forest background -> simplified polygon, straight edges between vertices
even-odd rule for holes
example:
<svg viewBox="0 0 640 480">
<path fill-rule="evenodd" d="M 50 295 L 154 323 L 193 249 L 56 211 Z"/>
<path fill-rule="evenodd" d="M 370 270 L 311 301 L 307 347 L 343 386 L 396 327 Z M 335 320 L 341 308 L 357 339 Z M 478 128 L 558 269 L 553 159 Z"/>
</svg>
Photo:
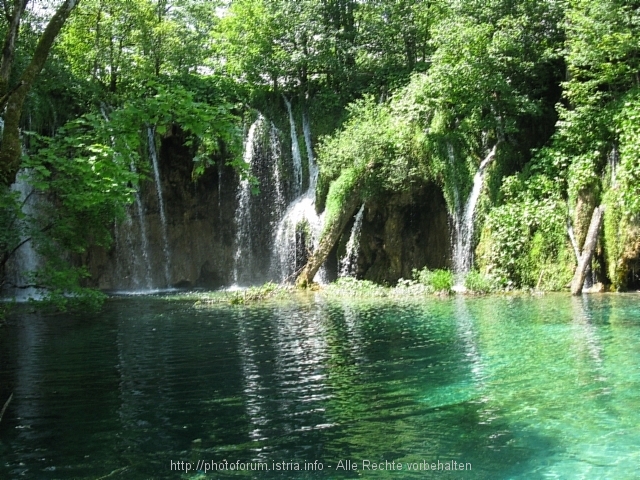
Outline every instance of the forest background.
<svg viewBox="0 0 640 480">
<path fill-rule="evenodd" d="M 64 0 L 3 0 L 0 32 L 4 39 L 0 69 L 0 106 L 3 118 L 0 151 L 0 279 L 10 258 L 30 238 L 45 261 L 29 282 L 48 289 L 59 302 L 99 303 L 100 294 L 81 287 L 87 269 L 69 262 L 70 254 L 112 242 L 114 220 L 121 217 L 150 169 L 142 151 L 149 127 L 159 136 L 174 128 L 182 130 L 193 153 L 193 182 L 221 155 L 244 177 L 248 175 L 241 153 L 243 123 L 255 108 L 274 117 L 284 113 L 287 101 L 312 122 L 320 173 L 316 205 L 327 210 L 325 232 L 329 234 L 354 205 L 430 182 L 442 189 L 450 216 L 459 215 L 481 161 L 494 154 L 476 216 L 474 268 L 504 288 L 566 289 L 580 257 L 594 209 L 604 207 L 604 224 L 591 265 L 598 279 L 619 291 L 633 284 L 632 270 L 640 255 L 640 3 L 631 1 L 399 0 Z M 25 170 L 34 189 L 47 197 L 46 207 L 27 214 L 12 185 Z"/>
</svg>

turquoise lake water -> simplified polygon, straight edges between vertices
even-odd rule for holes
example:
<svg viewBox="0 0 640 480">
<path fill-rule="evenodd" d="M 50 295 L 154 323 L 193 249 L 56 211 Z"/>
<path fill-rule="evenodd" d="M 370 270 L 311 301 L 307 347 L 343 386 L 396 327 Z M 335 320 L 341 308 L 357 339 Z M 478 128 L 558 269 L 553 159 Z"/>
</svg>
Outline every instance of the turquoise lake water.
<svg viewBox="0 0 640 480">
<path fill-rule="evenodd" d="M 0 409 L 11 392 L 15 395 L 0 423 L 0 478 L 59 479 L 332 478 L 623 479 L 640 477 L 640 298 L 638 294 L 573 297 L 566 295 L 435 299 L 404 301 L 377 300 L 363 301 L 332 300 L 318 295 L 282 302 L 243 306 L 194 307 L 193 301 L 148 297 L 109 300 L 103 312 L 84 316 L 24 314 L 13 316 L 0 331 Z"/>
</svg>

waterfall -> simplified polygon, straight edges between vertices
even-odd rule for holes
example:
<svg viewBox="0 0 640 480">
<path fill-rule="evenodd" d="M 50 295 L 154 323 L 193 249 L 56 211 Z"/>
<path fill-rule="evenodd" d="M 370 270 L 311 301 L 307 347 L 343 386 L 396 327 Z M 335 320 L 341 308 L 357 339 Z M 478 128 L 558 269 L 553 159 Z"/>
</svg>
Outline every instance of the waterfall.
<svg viewBox="0 0 640 480">
<path fill-rule="evenodd" d="M 364 203 L 356 215 L 349 239 L 346 245 L 346 251 L 345 256 L 340 260 L 339 277 L 355 276 L 357 268 L 357 263 L 360 240 L 360 236 L 364 214 Z"/>
<path fill-rule="evenodd" d="M 138 290 L 147 290 L 153 287 L 151 263 L 150 259 L 149 240 L 147 232 L 143 201 L 139 189 L 135 189 L 134 200 L 137 222 L 134 221 L 134 217 L 131 212 L 131 208 L 127 208 L 124 221 L 119 229 L 117 223 L 115 229 L 116 253 L 116 270 L 120 279 L 128 278 L 131 282 L 126 286 Z M 138 173 L 135 164 L 132 160 L 129 169 L 134 173 Z M 133 234 L 137 226 L 138 235 Z M 138 237 L 140 244 L 135 241 Z"/>
<path fill-rule="evenodd" d="M 302 190 L 303 175 L 302 172 L 302 163 L 296 128 L 295 120 L 293 116 L 291 103 L 283 94 L 283 98 L 288 112 L 290 125 L 290 131 L 292 147 L 293 170 L 294 176 L 294 187 L 293 192 L 295 197 L 299 196 Z"/>
<path fill-rule="evenodd" d="M 298 140 L 290 102 L 285 98 L 290 121 L 292 146 L 291 151 L 292 160 L 290 170 L 294 178 L 289 195 L 285 189 L 286 177 L 282 161 L 280 135 L 276 127 L 261 114 L 249 128 L 245 138 L 243 159 L 252 175 L 259 180 L 260 195 L 252 195 L 250 180 L 242 180 L 238 188 L 236 217 L 237 225 L 235 243 L 233 281 L 235 286 L 246 285 L 266 280 L 287 281 L 307 260 L 307 249 L 315 248 L 321 232 L 323 218 L 315 212 L 315 189 L 317 169 L 313 158 L 310 129 L 308 120 L 303 121 L 309 157 L 309 188 L 301 194 L 303 175 Z M 288 205 L 286 199 L 295 196 L 294 200 Z"/>
<path fill-rule="evenodd" d="M 31 298 L 38 299 L 42 297 L 40 290 L 33 287 L 26 287 L 30 284 L 33 275 L 40 265 L 40 258 L 33 245 L 30 233 L 29 219 L 33 219 L 37 209 L 37 200 L 34 189 L 30 183 L 30 171 L 22 169 L 17 175 L 16 182 L 11 185 L 11 191 L 17 192 L 24 218 L 15 220 L 19 223 L 14 228 L 20 231 L 19 246 L 8 263 L 8 283 L 14 285 L 13 295 L 17 301 L 25 301 Z"/>
<path fill-rule="evenodd" d="M 253 270 L 252 257 L 252 233 L 251 210 L 251 185 L 248 178 L 245 178 L 240 181 L 237 197 L 238 201 L 238 206 L 236 212 L 236 220 L 237 224 L 236 229 L 233 280 L 235 286 L 246 280 L 240 276 L 245 271 L 251 272 Z M 260 113 L 257 118 L 250 127 L 244 142 L 243 149 L 243 160 L 247 166 L 247 174 L 251 174 L 252 167 L 254 162 L 255 145 L 257 137 L 260 132 L 264 117 Z"/>
<path fill-rule="evenodd" d="M 315 192 L 309 189 L 304 194 L 293 201 L 287 209 L 277 229 L 273 247 L 272 262 L 272 276 L 276 281 L 285 282 L 294 280 L 294 276 L 306 263 L 309 249 L 317 247 L 323 224 L 323 216 L 316 213 L 315 208 Z"/>
<path fill-rule="evenodd" d="M 286 202 L 284 186 L 284 181 L 281 162 L 281 147 L 279 137 L 279 133 L 275 125 L 271 123 L 269 134 L 269 151 L 271 152 L 273 169 L 272 179 L 275 190 L 274 204 L 276 217 L 275 222 L 279 221 L 282 217 L 286 207 Z"/>
<path fill-rule="evenodd" d="M 138 213 L 138 225 L 140 229 L 140 238 L 142 250 L 142 257 L 144 261 L 145 282 L 143 286 L 140 278 L 138 275 L 138 269 L 136 268 L 133 275 L 133 280 L 136 287 L 137 288 L 143 287 L 149 289 L 153 288 L 153 282 L 151 274 L 151 261 L 149 251 L 149 237 L 147 234 L 147 220 L 145 216 L 144 209 L 140 195 L 140 191 L 136 189 L 136 209 Z M 127 232 L 129 235 L 133 229 L 133 220 L 128 212 L 127 215 L 127 219 L 129 222 Z M 135 165 L 132 164 L 133 171 L 135 171 Z M 132 238 L 130 243 L 134 243 Z"/>
<path fill-rule="evenodd" d="M 114 232 L 116 247 L 116 271 L 119 279 L 130 279 L 124 284 L 126 288 L 132 288 L 136 290 L 148 290 L 153 288 L 153 282 L 151 262 L 150 245 L 146 222 L 144 205 L 139 188 L 136 188 L 134 196 L 134 200 L 137 222 L 135 221 L 131 211 L 131 207 L 126 209 L 125 218 L 120 226 L 116 223 Z M 133 159 L 130 163 L 131 172 L 138 173 Z M 135 240 L 139 238 L 139 245 Z M 137 235 L 134 233 L 137 227 Z"/>
<path fill-rule="evenodd" d="M 318 170 L 317 166 L 315 162 L 311 138 L 311 131 L 309 117 L 305 109 L 302 116 L 303 128 L 303 134 L 305 142 L 307 154 L 308 161 L 309 181 L 309 190 L 315 190 L 317 182 L 318 174 Z"/>
<path fill-rule="evenodd" d="M 481 163 L 474 177 L 472 189 L 461 213 L 455 212 L 454 217 L 455 241 L 453 245 L 453 269 L 456 276 L 456 281 L 459 285 L 463 280 L 461 277 L 469 271 L 473 263 L 473 246 L 474 218 L 475 210 L 483 185 L 485 170 L 495 157 L 497 147 L 497 143 Z"/>
<path fill-rule="evenodd" d="M 293 200 L 286 210 L 278 226 L 274 240 L 274 245 L 271 262 L 271 277 L 275 280 L 281 282 L 292 281 L 300 269 L 306 264 L 310 251 L 318 247 L 323 225 L 323 215 L 318 215 L 315 208 L 315 191 L 317 180 L 318 170 L 314 160 L 310 125 L 308 115 L 303 115 L 303 131 L 307 150 L 309 179 L 307 190 Z M 301 171 L 300 151 L 290 102 L 285 98 L 290 120 L 294 172 Z M 324 281 L 324 269 L 321 269 L 318 276 L 321 282 Z M 302 178 L 298 185 L 302 186 Z"/>
<path fill-rule="evenodd" d="M 170 286 L 170 273 L 169 269 L 170 265 L 170 255 L 168 237 L 167 221 L 165 211 L 160 174 L 159 172 L 158 159 L 155 142 L 155 129 L 148 125 L 147 132 L 149 148 L 149 153 L 152 162 L 155 182 L 156 192 L 158 200 L 161 223 L 161 229 L 163 245 L 162 245 L 164 257 L 164 265 L 165 286 Z"/>
<path fill-rule="evenodd" d="M 132 213 L 132 207 L 126 209 L 124 221 L 120 225 L 116 222 L 114 229 L 116 260 L 116 268 L 117 277 L 122 280 L 129 279 L 124 284 L 125 288 L 132 288 L 137 291 L 153 289 L 154 285 L 152 271 L 150 245 L 146 222 L 145 209 L 140 189 L 136 188 L 134 196 L 136 222 Z M 107 106 L 101 102 L 100 111 L 106 123 L 110 121 L 107 112 Z M 151 159 L 154 164 L 154 174 L 159 182 L 159 173 L 157 169 L 157 159 Z M 137 174 L 137 169 L 133 158 L 130 162 L 130 171 Z M 152 148 L 150 143 L 149 149 L 151 158 L 155 155 L 155 142 Z M 147 133 L 148 139 L 153 133 L 148 127 Z M 115 138 L 111 137 L 112 147 L 115 143 Z M 130 148 L 125 141 L 126 149 Z"/>
</svg>

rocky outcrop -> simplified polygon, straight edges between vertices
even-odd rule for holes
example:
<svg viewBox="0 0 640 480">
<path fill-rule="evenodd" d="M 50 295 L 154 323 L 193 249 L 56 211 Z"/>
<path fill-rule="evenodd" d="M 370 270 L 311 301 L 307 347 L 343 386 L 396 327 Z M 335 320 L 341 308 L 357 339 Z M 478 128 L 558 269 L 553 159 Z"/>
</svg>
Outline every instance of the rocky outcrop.
<svg viewBox="0 0 640 480">
<path fill-rule="evenodd" d="M 237 175 L 231 167 L 224 165 L 224 158 L 220 157 L 198 180 L 192 181 L 193 153 L 184 143 L 185 137 L 178 131 L 174 131 L 160 140 L 159 167 L 166 217 L 167 253 L 163 241 L 163 228 L 155 185 L 152 177 L 141 184 L 140 207 L 135 203 L 130 206 L 127 218 L 119 220 L 114 228 L 115 242 L 109 250 L 94 247 L 83 256 L 82 261 L 88 267 L 90 275 L 89 286 L 107 290 L 124 290 L 154 288 L 163 288 L 169 286 L 214 288 L 231 283 L 231 271 L 234 261 L 235 212 L 237 203 L 236 195 L 238 182 Z"/>
<path fill-rule="evenodd" d="M 174 131 L 159 141 L 159 167 L 166 217 L 167 249 L 162 238 L 164 234 L 158 197 L 152 176 L 141 185 L 140 201 L 129 206 L 127 217 L 118 221 L 114 228 L 115 241 L 110 249 L 93 247 L 80 259 L 88 268 L 91 276 L 87 285 L 105 290 L 145 290 L 151 288 L 182 287 L 216 288 L 233 284 L 237 247 L 238 174 L 220 158 L 196 181 L 192 181 L 193 153 L 184 143 L 185 138 L 180 132 Z M 356 273 L 357 277 L 379 282 L 394 283 L 400 278 L 411 278 L 413 268 L 450 268 L 451 258 L 450 226 L 445 202 L 440 188 L 432 183 L 409 192 L 366 202 Z M 261 195 L 249 206 L 252 221 L 263 226 L 251 231 L 251 274 L 254 281 L 265 281 L 272 258 L 274 213 L 277 194 L 274 185 L 270 184 L 271 173 L 260 174 L 261 160 L 253 165 L 254 174 L 265 179 L 261 185 Z M 336 264 L 340 248 L 349 236 L 353 215 L 359 205 L 356 201 L 341 231 L 342 238 L 328 255 L 328 263 Z M 337 272 L 336 265 L 327 265 L 329 279 Z M 285 198 L 289 196 L 289 185 L 284 185 Z M 284 171 L 284 182 L 289 178 L 290 172 Z M 265 157 L 264 166 L 274 163 Z"/>
<path fill-rule="evenodd" d="M 622 256 L 619 261 L 619 269 L 622 277 L 622 281 L 620 286 L 622 290 L 627 290 L 640 291 L 640 218 L 635 221 L 627 225 L 626 240 L 622 254 Z"/>
<path fill-rule="evenodd" d="M 451 248 L 449 219 L 444 198 L 440 188 L 433 184 L 429 184 L 412 192 L 394 195 L 387 199 L 367 203 L 362 229 L 357 269 L 357 277 L 381 283 L 394 283 L 401 278 L 412 278 L 412 269 L 426 266 L 430 268 L 451 268 Z"/>
</svg>

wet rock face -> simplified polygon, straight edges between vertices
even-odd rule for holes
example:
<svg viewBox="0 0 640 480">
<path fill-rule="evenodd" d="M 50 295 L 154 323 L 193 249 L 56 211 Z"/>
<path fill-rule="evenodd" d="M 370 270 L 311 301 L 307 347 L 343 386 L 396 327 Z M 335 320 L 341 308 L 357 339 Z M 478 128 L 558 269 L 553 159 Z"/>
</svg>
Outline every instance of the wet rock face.
<svg viewBox="0 0 640 480">
<path fill-rule="evenodd" d="M 159 200 L 151 167 L 141 187 L 139 198 L 128 209 L 127 216 L 114 227 L 114 243 L 110 249 L 93 247 L 79 260 L 88 267 L 91 277 L 86 284 L 105 290 L 142 290 L 171 287 L 190 288 L 195 287 L 214 288 L 234 284 L 236 263 L 250 262 L 251 267 L 245 272 L 253 283 L 266 280 L 272 258 L 275 211 L 284 211 L 284 203 L 291 195 L 288 183 L 292 172 L 282 170 L 283 193 L 277 189 L 272 170 L 259 171 L 274 163 L 263 143 L 271 141 L 266 136 L 257 147 L 259 160 L 252 163 L 253 172 L 261 179 L 260 195 L 251 201 L 248 208 L 253 226 L 250 230 L 250 248 L 240 260 L 236 259 L 237 245 L 239 175 L 220 158 L 196 181 L 192 181 L 193 153 L 184 143 L 184 135 L 175 131 L 158 141 L 158 168 L 161 181 L 166 225 L 162 221 Z M 440 189 L 434 185 L 428 185 L 409 193 L 396 195 L 367 204 L 363 217 L 356 276 L 378 282 L 394 283 L 400 278 L 411 278 L 412 269 L 427 266 L 431 268 L 450 267 L 451 250 L 449 222 L 445 202 Z M 327 261 L 327 279 L 336 278 L 338 261 L 335 248 Z M 295 257 L 303 263 L 308 245 L 307 232 L 301 228 L 299 244 L 303 250 Z M 350 224 L 342 235 L 348 239 L 351 228 Z"/>
<path fill-rule="evenodd" d="M 184 145 L 184 137 L 179 131 L 161 138 L 158 159 L 166 219 L 166 234 L 168 247 L 165 251 L 158 197 L 151 172 L 141 186 L 140 207 L 135 203 L 129 207 L 127 218 L 120 220 L 114 230 L 115 241 L 110 250 L 96 247 L 89 250 L 82 260 L 92 274 L 88 285 L 107 290 L 124 290 L 175 287 L 200 287 L 214 288 L 231 283 L 230 272 L 234 258 L 235 212 L 237 204 L 236 194 L 238 182 L 237 175 L 232 168 L 224 165 L 224 159 L 220 158 L 196 182 L 192 180 L 193 152 Z"/>
<path fill-rule="evenodd" d="M 625 290 L 640 291 L 640 219 L 636 219 L 629 227 L 627 234 L 627 240 L 621 261 L 623 265 L 622 270 L 624 272 L 625 282 L 623 286 Z"/>
<path fill-rule="evenodd" d="M 450 226 L 445 201 L 440 189 L 432 184 L 412 192 L 393 196 L 384 201 L 373 202 L 365 208 L 360 245 L 360 254 L 358 258 L 357 277 L 379 282 L 395 283 L 400 278 L 412 278 L 412 269 L 425 267 L 434 268 L 451 268 L 451 253 Z"/>
</svg>

